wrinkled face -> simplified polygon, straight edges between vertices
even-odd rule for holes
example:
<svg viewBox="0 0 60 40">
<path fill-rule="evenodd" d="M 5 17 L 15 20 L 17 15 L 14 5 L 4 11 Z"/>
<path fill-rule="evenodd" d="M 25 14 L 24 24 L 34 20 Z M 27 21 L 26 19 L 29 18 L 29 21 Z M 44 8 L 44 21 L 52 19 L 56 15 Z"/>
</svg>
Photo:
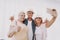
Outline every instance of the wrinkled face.
<svg viewBox="0 0 60 40">
<path fill-rule="evenodd" d="M 28 18 L 32 18 L 33 14 L 32 12 L 27 12 Z"/>
<path fill-rule="evenodd" d="M 24 21 L 25 19 L 25 13 L 19 13 L 18 18 L 20 21 Z"/>
<path fill-rule="evenodd" d="M 42 19 L 39 17 L 35 18 L 36 25 L 37 24 L 41 24 L 42 23 Z"/>
</svg>

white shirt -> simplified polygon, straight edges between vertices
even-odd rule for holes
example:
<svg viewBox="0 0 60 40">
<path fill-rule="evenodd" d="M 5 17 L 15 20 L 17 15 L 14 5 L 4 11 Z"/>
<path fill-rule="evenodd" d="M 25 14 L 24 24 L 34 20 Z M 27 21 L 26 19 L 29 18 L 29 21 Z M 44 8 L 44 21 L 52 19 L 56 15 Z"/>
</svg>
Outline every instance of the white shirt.
<svg viewBox="0 0 60 40">
<path fill-rule="evenodd" d="M 46 40 L 47 32 L 45 25 L 41 24 L 38 28 L 36 25 L 35 36 L 36 34 L 36 40 Z"/>
<path fill-rule="evenodd" d="M 32 40 L 33 33 L 32 26 L 32 21 L 28 21 L 28 26 L 27 24 L 28 30 L 28 40 Z"/>
</svg>

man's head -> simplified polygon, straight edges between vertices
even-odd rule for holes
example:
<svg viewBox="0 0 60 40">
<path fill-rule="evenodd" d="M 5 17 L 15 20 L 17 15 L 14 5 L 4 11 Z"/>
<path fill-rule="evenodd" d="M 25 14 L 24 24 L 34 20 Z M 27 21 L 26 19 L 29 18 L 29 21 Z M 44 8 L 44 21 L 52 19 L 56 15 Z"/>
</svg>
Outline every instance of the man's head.
<svg viewBox="0 0 60 40">
<path fill-rule="evenodd" d="M 33 11 L 27 11 L 27 14 L 28 18 L 32 18 L 34 13 Z"/>
</svg>

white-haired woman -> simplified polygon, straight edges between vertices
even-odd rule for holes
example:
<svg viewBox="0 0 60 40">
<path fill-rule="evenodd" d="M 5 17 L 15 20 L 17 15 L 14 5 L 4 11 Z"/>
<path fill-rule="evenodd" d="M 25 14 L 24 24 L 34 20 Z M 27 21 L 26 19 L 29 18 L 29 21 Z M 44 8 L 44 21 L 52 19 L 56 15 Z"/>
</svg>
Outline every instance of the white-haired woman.
<svg viewBox="0 0 60 40">
<path fill-rule="evenodd" d="M 12 40 L 27 40 L 27 28 L 25 24 L 23 22 L 25 19 L 25 13 L 24 12 L 20 12 L 18 16 L 18 20 L 14 21 L 13 22 L 14 18 L 12 16 L 11 18 L 12 24 L 11 22 L 10 29 L 8 35 L 9 38 L 12 38 Z"/>
</svg>

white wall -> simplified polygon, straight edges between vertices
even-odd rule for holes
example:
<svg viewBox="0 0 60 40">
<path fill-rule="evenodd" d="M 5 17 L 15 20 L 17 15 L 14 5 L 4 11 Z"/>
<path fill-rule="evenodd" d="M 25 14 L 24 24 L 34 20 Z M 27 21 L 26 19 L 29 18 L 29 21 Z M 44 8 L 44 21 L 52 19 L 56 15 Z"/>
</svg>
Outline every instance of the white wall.
<svg viewBox="0 0 60 40">
<path fill-rule="evenodd" d="M 59 32 L 60 28 L 59 30 L 60 26 L 59 28 L 60 24 L 59 26 L 60 22 L 60 3 L 55 1 L 43 0 L 0 0 L 0 40 L 2 38 L 6 40 L 9 40 L 9 38 L 7 38 L 7 34 L 9 29 L 9 23 L 10 25 L 9 17 L 13 15 L 14 15 L 16 19 L 17 17 L 17 16 L 20 11 L 24 11 L 26 14 L 27 10 L 32 9 L 35 13 L 33 18 L 37 16 L 41 16 L 43 19 L 44 21 L 47 17 L 47 19 L 50 19 L 51 16 L 45 11 L 47 11 L 46 8 L 53 8 L 57 9 L 58 13 L 58 16 L 56 20 L 52 26 L 48 29 L 47 28 L 47 33 L 48 37 L 47 35 L 47 40 L 60 40 L 60 30 Z"/>
</svg>

